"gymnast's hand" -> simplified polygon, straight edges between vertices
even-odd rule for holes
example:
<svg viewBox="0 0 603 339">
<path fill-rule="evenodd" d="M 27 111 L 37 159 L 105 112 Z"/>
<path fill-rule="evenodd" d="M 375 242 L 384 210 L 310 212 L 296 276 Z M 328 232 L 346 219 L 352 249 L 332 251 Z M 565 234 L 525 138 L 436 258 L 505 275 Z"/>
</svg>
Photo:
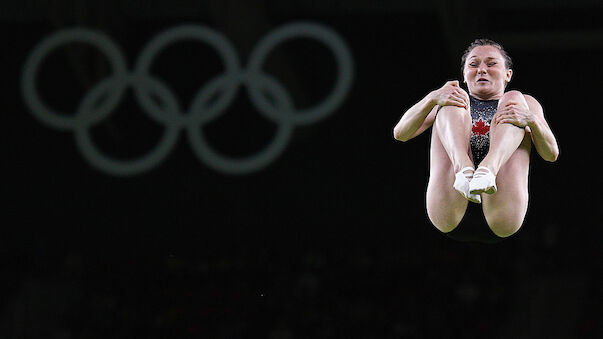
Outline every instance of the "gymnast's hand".
<svg viewBox="0 0 603 339">
<path fill-rule="evenodd" d="M 465 90 L 459 86 L 459 82 L 456 80 L 452 81 L 448 81 L 440 88 L 431 92 L 432 99 L 435 104 L 441 106 L 456 106 L 465 108 L 469 108 L 469 96 Z"/>
<path fill-rule="evenodd" d="M 534 120 L 533 114 L 530 111 L 528 106 L 524 103 L 512 101 L 510 101 L 503 106 L 504 107 L 499 107 L 498 111 L 494 119 L 494 123 L 499 124 L 507 123 L 512 124 L 518 127 L 523 128 L 530 125 Z"/>
</svg>

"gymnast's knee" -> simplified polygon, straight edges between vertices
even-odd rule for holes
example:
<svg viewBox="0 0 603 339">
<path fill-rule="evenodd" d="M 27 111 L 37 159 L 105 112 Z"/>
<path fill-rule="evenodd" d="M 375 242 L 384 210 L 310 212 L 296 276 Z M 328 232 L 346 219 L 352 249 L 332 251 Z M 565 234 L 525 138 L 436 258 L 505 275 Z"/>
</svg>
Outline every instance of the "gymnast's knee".
<svg viewBox="0 0 603 339">
<path fill-rule="evenodd" d="M 509 103 L 525 104 L 527 107 L 527 102 L 525 99 L 524 95 L 519 91 L 515 90 L 510 90 L 512 91 L 505 92 L 499 101 L 498 106 L 500 107 Z"/>
</svg>

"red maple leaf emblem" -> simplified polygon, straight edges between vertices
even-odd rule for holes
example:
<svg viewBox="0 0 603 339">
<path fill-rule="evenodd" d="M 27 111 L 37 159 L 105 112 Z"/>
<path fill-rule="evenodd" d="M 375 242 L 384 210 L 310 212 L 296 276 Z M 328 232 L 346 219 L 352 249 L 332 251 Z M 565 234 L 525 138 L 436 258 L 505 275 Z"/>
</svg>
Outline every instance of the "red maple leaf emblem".
<svg viewBox="0 0 603 339">
<path fill-rule="evenodd" d="M 489 132 L 490 126 L 485 123 L 482 119 L 479 119 L 478 121 L 473 124 L 472 131 L 474 135 L 476 135 L 480 136 L 481 135 L 485 135 Z"/>
</svg>

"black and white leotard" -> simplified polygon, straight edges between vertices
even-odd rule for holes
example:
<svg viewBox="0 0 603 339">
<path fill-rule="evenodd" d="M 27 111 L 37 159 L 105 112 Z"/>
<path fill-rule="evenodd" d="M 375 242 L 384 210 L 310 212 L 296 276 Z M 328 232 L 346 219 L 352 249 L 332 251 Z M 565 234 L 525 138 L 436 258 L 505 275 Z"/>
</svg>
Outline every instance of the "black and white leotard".
<svg viewBox="0 0 603 339">
<path fill-rule="evenodd" d="M 490 143 L 490 127 L 492 119 L 497 110 L 498 100 L 480 100 L 471 96 L 470 97 L 470 108 L 472 120 L 472 128 L 470 142 L 470 146 L 473 158 L 473 162 L 476 167 L 480 164 L 483 159 L 488 152 Z"/>
</svg>

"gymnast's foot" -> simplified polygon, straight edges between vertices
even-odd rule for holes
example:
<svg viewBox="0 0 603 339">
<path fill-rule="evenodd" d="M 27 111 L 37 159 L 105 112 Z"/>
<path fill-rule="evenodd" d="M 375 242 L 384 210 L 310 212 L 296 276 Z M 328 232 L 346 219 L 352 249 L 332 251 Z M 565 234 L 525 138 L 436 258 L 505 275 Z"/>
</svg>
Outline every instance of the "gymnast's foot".
<svg viewBox="0 0 603 339">
<path fill-rule="evenodd" d="M 453 187 L 464 197 L 470 201 L 476 203 L 481 203 L 481 198 L 479 194 L 471 194 L 469 191 L 470 187 L 470 183 L 474 175 L 475 168 L 471 167 L 465 167 L 455 174 L 455 181 Z"/>
<path fill-rule="evenodd" d="M 496 177 L 489 168 L 483 166 L 479 166 L 477 170 L 475 170 L 473 177 L 469 185 L 469 194 L 479 194 L 483 193 L 490 194 L 494 194 L 497 190 L 496 181 Z"/>
</svg>

